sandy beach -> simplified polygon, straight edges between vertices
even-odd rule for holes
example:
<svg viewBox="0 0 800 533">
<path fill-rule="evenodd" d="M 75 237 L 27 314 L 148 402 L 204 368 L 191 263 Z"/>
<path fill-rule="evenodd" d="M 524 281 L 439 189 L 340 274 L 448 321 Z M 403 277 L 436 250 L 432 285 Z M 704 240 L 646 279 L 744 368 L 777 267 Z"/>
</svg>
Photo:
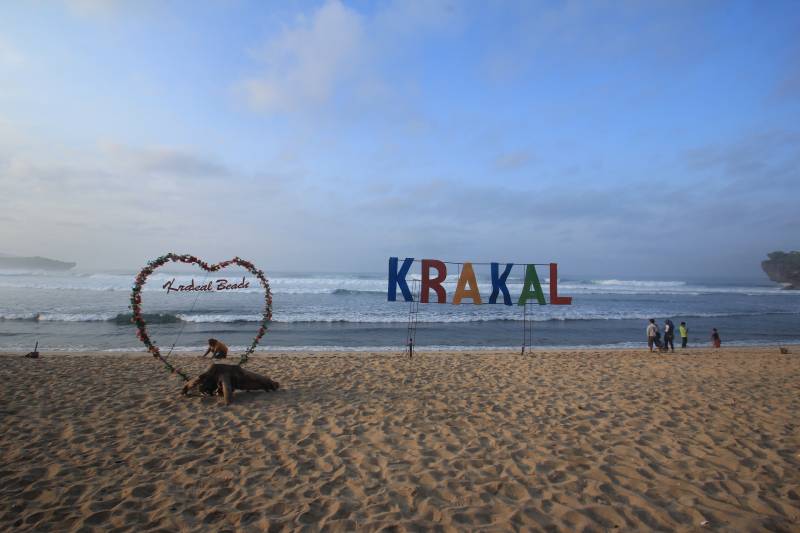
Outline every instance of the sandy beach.
<svg viewBox="0 0 800 533">
<path fill-rule="evenodd" d="M 44 354 L 41 360 L 27 360 L 14 353 L 0 356 L 6 392 L 0 405 L 0 529 L 7 531 L 131 531 L 440 530 L 644 531 L 651 530 L 800 531 L 800 347 L 783 356 L 776 348 L 692 349 L 663 356 L 640 350 L 617 351 L 595 350 L 536 352 L 531 355 L 480 352 L 420 354 L 411 360 L 397 354 L 256 355 L 246 367 L 281 382 L 280 392 L 236 392 L 235 404 L 225 407 L 218 397 L 184 397 L 179 394 L 182 382 L 145 354 Z M 177 361 L 195 375 L 209 363 L 183 355 Z"/>
</svg>

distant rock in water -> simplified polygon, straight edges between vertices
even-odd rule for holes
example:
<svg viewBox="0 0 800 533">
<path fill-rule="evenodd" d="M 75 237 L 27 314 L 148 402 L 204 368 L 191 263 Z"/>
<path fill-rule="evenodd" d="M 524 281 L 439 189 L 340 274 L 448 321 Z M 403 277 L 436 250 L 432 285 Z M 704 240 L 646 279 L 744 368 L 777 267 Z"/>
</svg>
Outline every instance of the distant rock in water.
<svg viewBox="0 0 800 533">
<path fill-rule="evenodd" d="M 37 256 L 33 257 L 22 257 L 6 256 L 0 256 L 0 269 L 5 270 L 33 270 L 56 271 L 65 271 L 74 268 L 77 264 L 74 262 L 65 262 Z"/>
<path fill-rule="evenodd" d="M 800 290 L 800 252 L 797 251 L 787 252 L 776 251 L 768 254 L 768 260 L 762 261 L 761 266 L 764 271 L 772 281 L 784 284 L 786 289 Z"/>
</svg>

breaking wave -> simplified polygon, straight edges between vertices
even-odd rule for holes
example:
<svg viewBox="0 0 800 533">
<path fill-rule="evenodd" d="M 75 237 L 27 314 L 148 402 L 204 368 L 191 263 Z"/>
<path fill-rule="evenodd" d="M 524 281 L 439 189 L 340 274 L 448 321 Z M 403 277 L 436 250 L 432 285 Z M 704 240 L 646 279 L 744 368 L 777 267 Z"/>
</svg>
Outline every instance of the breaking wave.
<svg viewBox="0 0 800 533">
<path fill-rule="evenodd" d="M 344 323 L 378 324 L 407 323 L 408 315 L 404 313 L 393 315 L 378 315 L 352 312 L 340 315 L 321 316 L 310 313 L 298 313 L 276 314 L 271 322 L 278 323 L 325 323 L 329 324 Z M 149 324 L 204 323 L 215 324 L 256 323 L 262 320 L 261 314 L 192 313 L 165 313 L 144 313 L 144 319 Z M 107 322 L 123 325 L 131 324 L 131 313 L 7 313 L 0 315 L 0 321 L 81 322 Z M 652 317 L 654 313 L 629 312 L 594 312 L 589 311 L 565 313 L 557 315 L 543 313 L 527 315 L 527 319 L 536 322 L 558 321 L 563 322 L 597 320 L 646 320 Z M 503 316 L 480 314 L 442 314 L 421 312 L 418 323 L 470 323 L 515 322 L 524 320 L 519 313 L 513 314 L 507 313 Z M 697 318 L 746 317 L 783 315 L 800 315 L 799 311 L 787 311 L 711 313 L 696 312 L 672 314 L 686 319 Z"/>
<path fill-rule="evenodd" d="M 605 279 L 583 280 L 559 279 L 559 289 L 564 295 L 599 294 L 648 295 L 669 295 L 736 294 L 758 295 L 775 294 L 791 295 L 792 291 L 785 291 L 778 285 L 712 285 L 675 280 L 670 281 Z M 270 276 L 267 272 L 272 292 L 277 295 L 283 294 L 336 295 L 366 296 L 386 294 L 387 280 L 385 275 L 336 274 L 314 275 L 289 274 Z M 130 292 L 135 274 L 105 273 L 55 273 L 45 274 L 0 272 L 0 288 L 79 291 Z M 151 275 L 143 288 L 144 292 L 163 292 L 163 284 L 174 278 L 176 284 L 188 284 L 192 279 L 197 284 L 221 278 L 233 279 L 238 276 L 233 272 L 223 275 L 206 276 L 203 272 L 194 276 L 183 273 L 160 271 Z M 255 278 L 247 277 L 251 286 L 247 289 L 238 289 L 236 293 L 257 293 L 263 290 Z M 523 280 L 511 277 L 506 285 L 513 294 L 520 294 Z M 479 289 L 482 295 L 490 293 L 492 288 L 488 279 L 479 277 Z M 455 290 L 455 276 L 448 276 L 446 283 L 449 292 Z M 547 292 L 549 280 L 542 276 L 543 287 Z M 409 286 L 413 288 L 412 276 L 408 275 Z"/>
<path fill-rule="evenodd" d="M 609 279 L 607 280 L 592 280 L 587 283 L 591 284 L 605 286 L 639 287 L 646 288 L 651 287 L 655 288 L 668 287 L 682 287 L 687 285 L 687 283 L 683 281 L 657 281 L 635 280 L 625 280 Z"/>
</svg>

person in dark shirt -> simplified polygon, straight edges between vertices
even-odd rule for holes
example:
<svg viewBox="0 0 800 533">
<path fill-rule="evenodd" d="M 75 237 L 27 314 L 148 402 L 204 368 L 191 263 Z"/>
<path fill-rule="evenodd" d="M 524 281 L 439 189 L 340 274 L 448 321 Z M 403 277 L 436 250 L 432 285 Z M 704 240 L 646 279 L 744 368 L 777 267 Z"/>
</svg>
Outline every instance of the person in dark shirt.
<svg viewBox="0 0 800 533">
<path fill-rule="evenodd" d="M 669 351 L 670 347 L 672 352 L 674 352 L 674 324 L 670 319 L 666 319 L 664 327 L 664 352 Z"/>
</svg>

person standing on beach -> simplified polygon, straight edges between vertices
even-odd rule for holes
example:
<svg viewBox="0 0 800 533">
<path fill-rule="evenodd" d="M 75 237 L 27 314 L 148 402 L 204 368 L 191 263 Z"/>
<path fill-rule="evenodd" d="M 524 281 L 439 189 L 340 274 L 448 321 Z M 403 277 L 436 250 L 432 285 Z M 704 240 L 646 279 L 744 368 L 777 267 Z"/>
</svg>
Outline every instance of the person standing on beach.
<svg viewBox="0 0 800 533">
<path fill-rule="evenodd" d="M 656 344 L 656 338 L 658 331 L 658 327 L 655 322 L 655 319 L 650 318 L 646 331 L 647 333 L 647 341 L 650 352 L 654 352 L 654 347 Z"/>
<path fill-rule="evenodd" d="M 686 323 L 682 321 L 680 324 L 679 328 L 679 332 L 681 337 L 681 348 L 686 348 L 688 343 L 688 330 L 686 326 Z"/>
<path fill-rule="evenodd" d="M 720 348 L 721 346 L 721 339 L 719 334 L 717 328 L 713 328 L 712 331 L 711 338 L 714 348 Z"/>
<path fill-rule="evenodd" d="M 674 323 L 669 319 L 665 319 L 664 340 L 664 352 L 669 351 L 670 347 L 672 352 L 674 353 Z"/>
</svg>

